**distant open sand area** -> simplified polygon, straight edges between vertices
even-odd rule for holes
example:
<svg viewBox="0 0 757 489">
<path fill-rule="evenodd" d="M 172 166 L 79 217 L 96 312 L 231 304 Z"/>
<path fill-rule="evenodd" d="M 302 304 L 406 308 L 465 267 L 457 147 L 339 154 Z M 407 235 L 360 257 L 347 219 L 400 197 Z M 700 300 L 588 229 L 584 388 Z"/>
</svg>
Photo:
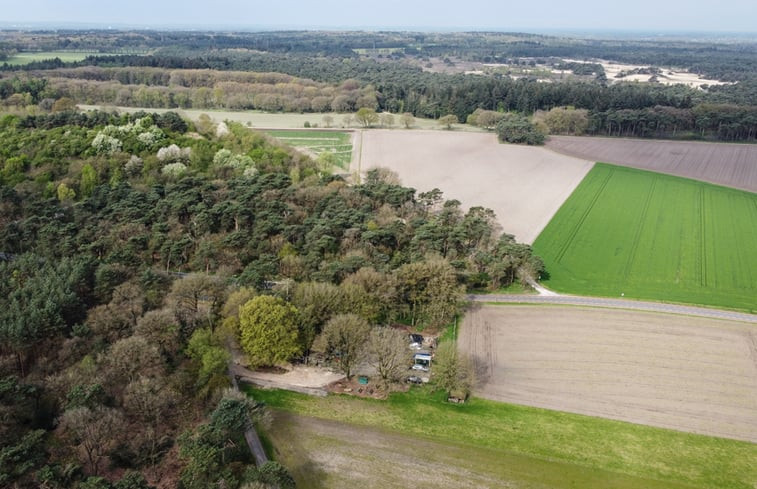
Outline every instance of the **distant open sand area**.
<svg viewBox="0 0 757 489">
<path fill-rule="evenodd" d="M 386 167 L 398 173 L 403 184 L 424 192 L 438 187 L 447 199 L 458 199 L 467 208 L 479 205 L 495 211 L 504 232 L 515 235 L 520 242 L 532 243 L 551 218 L 592 167 L 594 162 L 562 155 L 543 148 L 500 144 L 494 134 L 449 131 L 397 130 L 367 130 L 356 136 L 357 155 L 353 160 L 352 171 L 365 171 L 373 167 Z"/>
<path fill-rule="evenodd" d="M 696 433 L 757 442 L 757 336 L 751 324 L 657 313 L 572 307 L 482 306 L 468 312 L 460 332 L 459 347 L 473 357 L 479 375 L 480 385 L 477 394 L 494 400 L 604 417 Z"/>
<path fill-rule="evenodd" d="M 757 192 L 757 145 L 743 144 L 630 139 L 595 137 L 551 136 L 546 144 L 549 149 L 573 157 L 649 170 L 703 181 L 753 192 Z"/>
</svg>

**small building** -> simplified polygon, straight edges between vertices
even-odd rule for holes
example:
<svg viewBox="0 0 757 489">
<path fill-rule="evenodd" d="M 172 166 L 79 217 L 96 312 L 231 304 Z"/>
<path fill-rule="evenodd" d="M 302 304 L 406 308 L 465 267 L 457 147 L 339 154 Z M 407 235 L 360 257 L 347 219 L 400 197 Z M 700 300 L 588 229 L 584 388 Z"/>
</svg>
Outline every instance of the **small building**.
<svg viewBox="0 0 757 489">
<path fill-rule="evenodd" d="M 418 352 L 413 355 L 413 364 L 411 368 L 414 370 L 418 370 L 427 371 L 430 369 L 432 359 L 432 355 L 428 352 Z"/>
</svg>

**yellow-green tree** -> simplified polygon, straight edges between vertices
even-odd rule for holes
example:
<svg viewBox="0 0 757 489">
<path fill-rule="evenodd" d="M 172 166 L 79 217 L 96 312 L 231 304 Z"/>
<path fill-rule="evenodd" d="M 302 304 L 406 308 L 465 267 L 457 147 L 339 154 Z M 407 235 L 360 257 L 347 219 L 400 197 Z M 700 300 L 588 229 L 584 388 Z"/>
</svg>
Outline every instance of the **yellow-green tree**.
<svg viewBox="0 0 757 489">
<path fill-rule="evenodd" d="M 252 366 L 273 365 L 290 360 L 294 356 L 301 354 L 302 348 L 298 338 L 298 313 L 296 308 L 282 299 L 270 296 L 258 296 L 244 304 L 239 310 L 240 344 L 249 357 Z"/>
</svg>

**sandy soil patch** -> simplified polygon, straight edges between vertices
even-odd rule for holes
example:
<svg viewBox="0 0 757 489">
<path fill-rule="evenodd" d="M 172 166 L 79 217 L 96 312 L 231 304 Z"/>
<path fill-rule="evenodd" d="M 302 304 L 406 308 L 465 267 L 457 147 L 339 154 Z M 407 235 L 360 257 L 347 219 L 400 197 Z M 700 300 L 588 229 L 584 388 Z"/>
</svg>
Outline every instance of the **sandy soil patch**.
<svg viewBox="0 0 757 489">
<path fill-rule="evenodd" d="M 546 147 L 558 153 L 594 161 L 599 161 L 675 175 L 745 190 L 757 193 L 757 145 L 743 144 L 626 139 L 595 137 L 551 136 Z"/>
<path fill-rule="evenodd" d="M 603 60 L 589 61 L 570 59 L 566 59 L 567 62 L 588 63 L 600 63 L 603 67 L 608 81 L 615 83 L 626 81 L 648 82 L 652 75 L 646 74 L 632 74 L 619 78 L 615 77 L 619 74 L 632 72 L 637 69 L 650 67 L 647 65 L 634 65 L 610 62 Z M 728 83 L 712 79 L 705 79 L 694 73 L 691 73 L 683 69 L 666 67 L 661 69 L 661 74 L 657 76 L 657 81 L 662 84 L 670 85 L 675 84 L 683 84 L 698 88 L 704 85 L 720 85 Z"/>
<path fill-rule="evenodd" d="M 752 327 L 743 323 L 652 313 L 570 307 L 492 306 L 475 308 L 466 315 L 459 340 L 460 348 L 473 356 L 480 379 L 477 395 L 496 400 L 603 417 L 709 435 L 757 442 L 757 334 Z"/>
<path fill-rule="evenodd" d="M 451 131 L 400 131 L 370 130 L 363 133 L 360 154 L 350 170 L 357 171 L 356 164 L 361 171 L 377 166 L 390 168 L 398 173 L 403 184 L 421 191 L 439 188 L 447 199 L 458 199 L 465 207 L 482 206 L 495 210 L 504 231 L 515 235 L 519 241 L 530 243 L 534 240 L 566 199 L 592 167 L 592 162 L 562 155 L 541 148 L 502 144 L 498 143 L 493 133 L 466 133 Z"/>
</svg>

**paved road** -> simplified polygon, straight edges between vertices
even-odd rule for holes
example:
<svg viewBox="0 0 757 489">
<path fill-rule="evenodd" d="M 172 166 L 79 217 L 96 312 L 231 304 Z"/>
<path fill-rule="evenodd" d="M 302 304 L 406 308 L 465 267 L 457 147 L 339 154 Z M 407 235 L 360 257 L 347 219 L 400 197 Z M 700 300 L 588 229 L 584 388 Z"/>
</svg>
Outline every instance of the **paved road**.
<svg viewBox="0 0 757 489">
<path fill-rule="evenodd" d="M 724 310 L 682 305 L 632 300 L 564 295 L 502 295 L 492 294 L 490 295 L 468 295 L 468 299 L 477 302 L 522 303 L 571 305 L 638 310 L 662 313 L 668 313 L 703 317 L 757 323 L 757 315 Z"/>
</svg>

